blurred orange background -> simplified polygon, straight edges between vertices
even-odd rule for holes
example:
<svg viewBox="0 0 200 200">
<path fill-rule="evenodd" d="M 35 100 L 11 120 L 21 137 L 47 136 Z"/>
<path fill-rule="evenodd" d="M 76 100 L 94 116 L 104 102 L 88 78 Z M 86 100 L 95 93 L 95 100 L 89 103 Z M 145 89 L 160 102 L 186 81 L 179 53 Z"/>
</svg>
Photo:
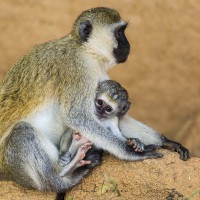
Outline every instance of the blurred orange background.
<svg viewBox="0 0 200 200">
<path fill-rule="evenodd" d="M 0 80 L 2 81 L 5 74 L 8 70 L 16 61 L 20 57 L 30 50 L 34 45 L 64 36 L 70 31 L 73 23 L 76 18 L 82 11 L 93 7 L 102 6 L 111 7 L 117 10 L 121 14 L 122 18 L 129 21 L 129 26 L 126 32 L 128 38 L 131 45 L 131 53 L 127 62 L 116 67 L 110 71 L 111 78 L 121 83 L 128 91 L 132 105 L 129 114 L 133 117 L 141 121 L 167 136 L 171 139 L 176 140 L 187 146 L 191 150 L 193 155 L 200 156 L 200 22 L 200 2 L 197 0 L 180 1 L 168 0 L 133 0 L 120 0 L 116 1 L 112 0 L 108 1 L 104 0 L 86 0 L 82 1 L 78 0 L 7 0 L 1 2 L 0 7 Z"/>
</svg>

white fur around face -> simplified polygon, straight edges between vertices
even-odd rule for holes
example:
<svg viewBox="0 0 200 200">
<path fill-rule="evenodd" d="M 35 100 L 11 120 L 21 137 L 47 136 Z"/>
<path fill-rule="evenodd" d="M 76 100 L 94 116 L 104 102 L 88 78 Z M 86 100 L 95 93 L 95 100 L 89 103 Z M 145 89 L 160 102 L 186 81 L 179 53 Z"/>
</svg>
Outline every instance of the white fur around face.
<svg viewBox="0 0 200 200">
<path fill-rule="evenodd" d="M 112 67 L 117 64 L 116 60 L 113 54 L 113 50 L 115 47 L 116 49 L 118 45 L 114 34 L 114 31 L 117 27 L 122 25 L 126 23 L 124 21 L 120 21 L 120 22 L 110 25 L 102 27 L 94 27 L 94 30 L 93 30 L 91 35 L 88 40 L 89 41 L 85 43 L 86 51 L 87 49 L 88 53 L 92 54 L 97 57 L 97 58 L 104 66 L 106 70 Z"/>
<path fill-rule="evenodd" d="M 111 106 L 114 112 L 117 112 L 118 110 L 118 104 L 114 101 L 107 95 L 105 94 L 103 94 L 101 95 L 97 98 L 102 100 L 107 104 Z"/>
</svg>

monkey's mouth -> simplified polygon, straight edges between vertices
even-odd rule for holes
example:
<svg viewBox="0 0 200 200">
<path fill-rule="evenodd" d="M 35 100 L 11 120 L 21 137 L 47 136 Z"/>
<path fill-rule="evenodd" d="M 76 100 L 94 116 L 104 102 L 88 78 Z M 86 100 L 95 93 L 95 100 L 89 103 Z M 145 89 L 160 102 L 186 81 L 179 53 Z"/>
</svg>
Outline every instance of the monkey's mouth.
<svg viewBox="0 0 200 200">
<path fill-rule="evenodd" d="M 98 112 L 98 110 L 96 110 L 95 115 L 96 115 L 98 119 L 103 119 L 107 117 L 102 113 Z"/>
<path fill-rule="evenodd" d="M 130 52 L 130 46 L 122 49 L 117 49 L 119 48 L 114 49 L 114 51 L 113 52 L 117 61 L 117 63 L 122 63 L 126 61 Z"/>
</svg>

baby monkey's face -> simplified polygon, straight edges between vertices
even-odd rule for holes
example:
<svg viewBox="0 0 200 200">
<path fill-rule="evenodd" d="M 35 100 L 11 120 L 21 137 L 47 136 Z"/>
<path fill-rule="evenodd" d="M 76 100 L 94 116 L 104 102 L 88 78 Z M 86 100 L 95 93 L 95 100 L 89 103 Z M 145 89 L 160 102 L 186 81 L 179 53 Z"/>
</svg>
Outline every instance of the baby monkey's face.
<svg viewBox="0 0 200 200">
<path fill-rule="evenodd" d="M 125 115 L 127 111 L 128 111 L 130 107 L 130 104 L 127 100 L 126 102 L 124 101 L 118 102 L 120 101 L 116 101 L 106 94 L 104 93 L 100 95 L 95 99 L 96 114 L 99 119 L 105 118 L 103 119 L 109 119 L 116 116 L 119 117 Z"/>
</svg>

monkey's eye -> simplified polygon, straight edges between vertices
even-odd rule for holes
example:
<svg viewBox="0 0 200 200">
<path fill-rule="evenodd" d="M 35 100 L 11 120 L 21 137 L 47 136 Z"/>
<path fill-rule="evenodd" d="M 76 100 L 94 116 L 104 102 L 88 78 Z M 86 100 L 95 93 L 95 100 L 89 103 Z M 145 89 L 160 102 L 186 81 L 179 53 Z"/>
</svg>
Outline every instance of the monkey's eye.
<svg viewBox="0 0 200 200">
<path fill-rule="evenodd" d="M 122 109 L 124 112 L 126 110 L 126 106 L 125 105 Z"/>
<path fill-rule="evenodd" d="M 112 109 L 110 106 L 107 106 L 105 110 L 109 113 L 113 110 Z"/>
<path fill-rule="evenodd" d="M 103 101 L 100 99 L 98 99 L 97 102 L 98 105 L 101 106 L 103 105 Z"/>
</svg>

